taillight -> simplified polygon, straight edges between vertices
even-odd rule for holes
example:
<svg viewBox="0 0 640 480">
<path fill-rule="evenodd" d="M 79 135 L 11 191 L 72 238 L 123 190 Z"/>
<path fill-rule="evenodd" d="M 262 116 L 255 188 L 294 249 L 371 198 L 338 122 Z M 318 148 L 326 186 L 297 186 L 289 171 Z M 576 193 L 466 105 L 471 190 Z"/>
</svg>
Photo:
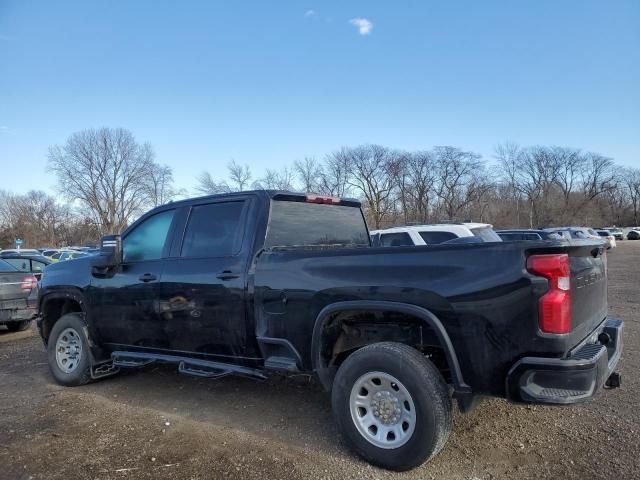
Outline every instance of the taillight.
<svg viewBox="0 0 640 480">
<path fill-rule="evenodd" d="M 549 289 L 539 300 L 539 328 L 546 333 L 560 334 L 569 333 L 571 329 L 571 282 L 569 258 L 568 254 L 549 254 L 547 255 L 532 255 L 527 260 L 527 269 L 530 273 L 547 278 Z"/>
<path fill-rule="evenodd" d="M 21 283 L 21 289 L 24 290 L 31 290 L 37 288 L 37 278 L 34 276 L 28 276 L 23 279 Z"/>
</svg>

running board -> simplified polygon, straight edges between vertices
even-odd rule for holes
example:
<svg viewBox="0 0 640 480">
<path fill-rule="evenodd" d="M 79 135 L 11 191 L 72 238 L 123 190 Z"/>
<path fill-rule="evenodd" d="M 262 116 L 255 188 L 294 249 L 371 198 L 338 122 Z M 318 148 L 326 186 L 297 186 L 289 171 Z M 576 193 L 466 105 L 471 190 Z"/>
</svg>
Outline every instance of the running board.
<svg viewBox="0 0 640 480">
<path fill-rule="evenodd" d="M 250 377 L 263 380 L 268 378 L 261 370 L 243 366 L 193 358 L 162 354 L 158 354 L 139 352 L 114 351 L 111 355 L 114 366 L 131 367 L 139 367 L 155 362 L 170 363 L 177 364 L 179 373 L 209 378 L 221 378 L 230 374 Z"/>
</svg>

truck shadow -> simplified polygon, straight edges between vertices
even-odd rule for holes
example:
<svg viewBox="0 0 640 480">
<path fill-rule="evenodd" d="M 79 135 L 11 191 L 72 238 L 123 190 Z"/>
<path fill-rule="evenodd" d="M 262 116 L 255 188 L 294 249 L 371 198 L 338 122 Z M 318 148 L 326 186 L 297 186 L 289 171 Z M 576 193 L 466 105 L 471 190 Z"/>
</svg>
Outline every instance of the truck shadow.
<svg viewBox="0 0 640 480">
<path fill-rule="evenodd" d="M 273 377 L 265 381 L 230 376 L 215 380 L 179 374 L 174 366 L 158 364 L 139 369 L 125 369 L 118 375 L 84 387 L 88 392 L 125 405 L 154 409 L 160 414 L 178 420 L 182 417 L 190 420 L 246 432 L 287 443 L 293 443 L 303 447 L 309 445 L 319 449 L 340 452 L 336 440 L 339 436 L 333 421 L 330 403 L 330 395 L 326 393 L 316 384 L 304 376 L 297 379 Z"/>
</svg>

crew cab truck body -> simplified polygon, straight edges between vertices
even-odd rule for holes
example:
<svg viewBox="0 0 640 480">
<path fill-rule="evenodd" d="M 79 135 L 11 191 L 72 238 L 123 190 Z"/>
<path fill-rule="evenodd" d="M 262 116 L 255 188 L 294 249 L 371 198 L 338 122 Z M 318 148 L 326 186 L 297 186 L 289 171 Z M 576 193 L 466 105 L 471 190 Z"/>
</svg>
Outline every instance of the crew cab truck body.
<svg viewBox="0 0 640 480">
<path fill-rule="evenodd" d="M 51 372 L 62 385 L 77 385 L 118 372 L 118 368 L 140 366 L 156 361 L 174 362 L 182 373 L 212 377 L 234 374 L 263 378 L 272 373 L 311 374 L 330 392 L 337 422 L 350 447 L 370 462 L 391 469 L 409 469 L 429 459 L 444 446 L 452 424 L 452 396 L 466 412 L 480 395 L 503 396 L 515 402 L 566 404 L 587 400 L 605 383 L 617 387 L 620 378 L 614 372 L 622 347 L 622 321 L 607 318 L 606 254 L 601 244 L 588 241 L 507 242 L 386 248 L 371 247 L 367 227 L 357 201 L 284 192 L 260 191 L 197 198 L 163 205 L 144 215 L 121 235 L 104 237 L 100 255 L 49 266 L 41 281 L 38 326 L 47 347 Z"/>
</svg>

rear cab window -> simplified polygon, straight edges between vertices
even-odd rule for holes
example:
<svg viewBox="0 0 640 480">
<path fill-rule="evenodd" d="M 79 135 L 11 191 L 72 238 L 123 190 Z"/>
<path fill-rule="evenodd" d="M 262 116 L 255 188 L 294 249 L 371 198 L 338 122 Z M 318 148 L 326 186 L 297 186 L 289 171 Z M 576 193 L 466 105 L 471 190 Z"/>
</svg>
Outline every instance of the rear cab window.
<svg viewBox="0 0 640 480">
<path fill-rule="evenodd" d="M 366 247 L 371 246 L 367 227 L 360 208 L 353 206 L 311 203 L 304 202 L 272 199 L 271 208 L 265 243 L 265 248 L 283 247 Z"/>
</svg>

